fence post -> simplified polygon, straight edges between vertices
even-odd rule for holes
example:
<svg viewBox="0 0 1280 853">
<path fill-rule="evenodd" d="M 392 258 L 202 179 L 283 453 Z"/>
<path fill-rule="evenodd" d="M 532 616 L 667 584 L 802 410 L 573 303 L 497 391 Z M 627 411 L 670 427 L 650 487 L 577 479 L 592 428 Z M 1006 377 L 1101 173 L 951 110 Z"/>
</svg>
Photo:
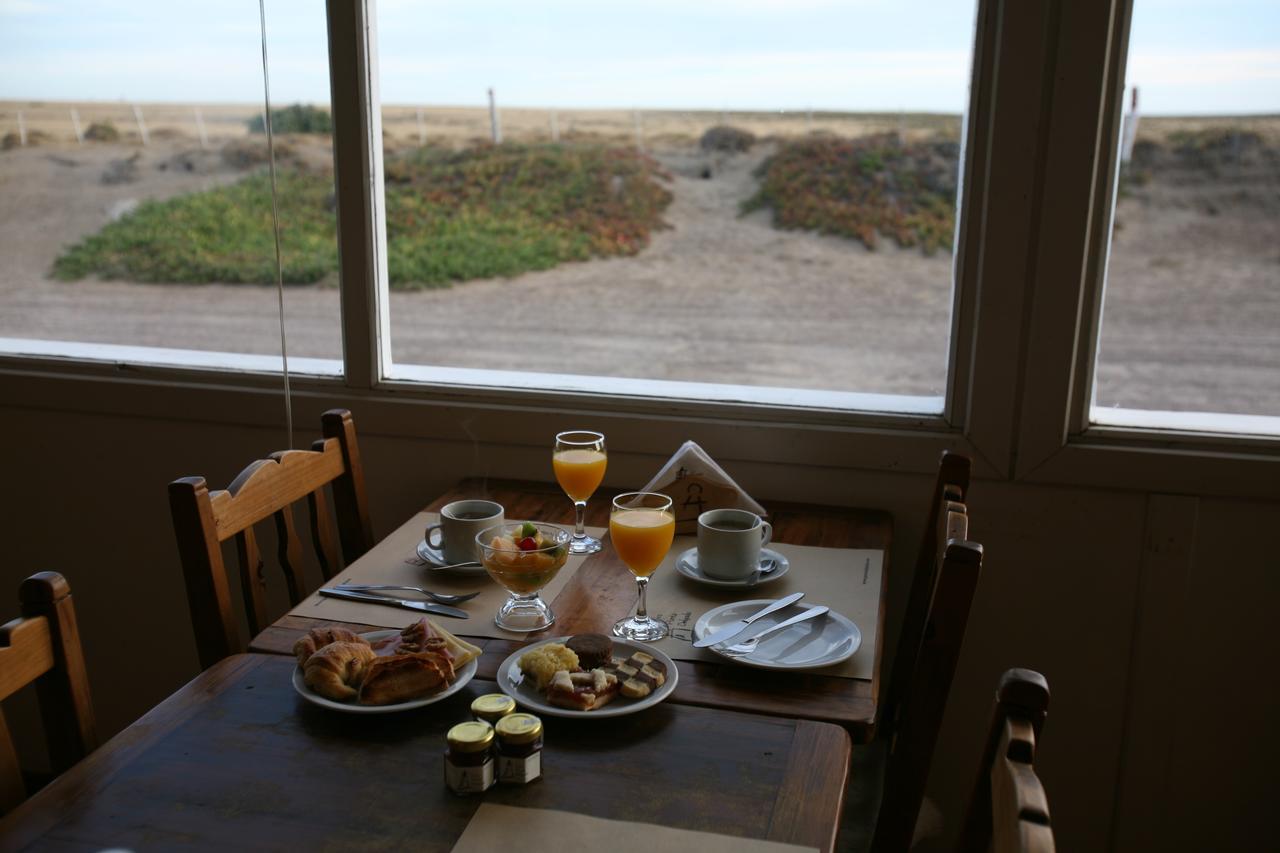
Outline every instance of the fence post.
<svg viewBox="0 0 1280 853">
<path fill-rule="evenodd" d="M 197 131 L 201 144 L 202 149 L 208 149 L 208 139 L 205 125 L 203 121 L 202 112 L 199 107 L 194 107 L 193 110 Z"/>
<path fill-rule="evenodd" d="M 73 129 L 78 144 L 82 145 L 84 137 L 79 119 L 77 108 L 71 108 L 70 113 Z"/>
<path fill-rule="evenodd" d="M 1134 148 L 1139 120 L 1139 91 L 1136 85 L 1132 92 L 1131 108 L 1129 113 L 1124 116 L 1122 124 L 1121 151 L 1121 163 L 1126 165 L 1130 162 Z"/>
<path fill-rule="evenodd" d="M 27 133 L 24 118 L 22 111 L 18 111 L 17 116 L 17 121 L 18 125 L 20 146 L 25 147 L 27 143 Z"/>
<path fill-rule="evenodd" d="M 558 143 L 560 138 L 559 133 L 557 112 L 554 108 L 550 114 L 550 131 L 552 141 Z"/>
<path fill-rule="evenodd" d="M 491 86 L 488 90 L 489 107 L 491 127 L 491 134 L 492 142 L 496 145 L 501 144 L 502 140 L 501 129 L 497 111 L 494 90 Z"/>
<path fill-rule="evenodd" d="M 132 107 L 136 123 L 141 137 L 142 143 L 145 146 L 149 145 L 149 136 L 140 106 L 135 103 Z"/>
<path fill-rule="evenodd" d="M 416 111 L 416 119 L 419 142 L 420 146 L 425 146 L 426 139 L 426 135 L 423 110 L 419 107 Z"/>
</svg>

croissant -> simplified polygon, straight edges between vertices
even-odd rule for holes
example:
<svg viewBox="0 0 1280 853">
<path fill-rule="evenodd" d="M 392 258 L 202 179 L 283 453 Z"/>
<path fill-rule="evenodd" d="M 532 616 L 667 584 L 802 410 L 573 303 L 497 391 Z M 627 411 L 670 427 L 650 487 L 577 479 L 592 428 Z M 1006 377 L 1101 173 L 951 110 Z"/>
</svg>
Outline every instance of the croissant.
<svg viewBox="0 0 1280 853">
<path fill-rule="evenodd" d="M 418 653 L 395 655 L 376 659 L 367 669 L 359 693 L 360 704 L 380 705 L 406 701 L 426 695 L 454 680 L 454 671 L 448 657 L 442 653 L 429 651 Z"/>
<path fill-rule="evenodd" d="M 348 701 L 357 697 L 359 687 L 376 655 L 367 642 L 340 642 L 328 644 L 310 656 L 304 667 L 304 681 L 311 690 L 325 697 L 339 701 Z"/>
<path fill-rule="evenodd" d="M 368 645 L 367 641 L 345 628 L 326 626 L 311 629 L 308 633 L 296 641 L 293 648 L 293 652 L 297 658 L 299 667 L 305 667 L 308 659 L 318 650 L 330 644 L 337 642 L 360 643 Z"/>
</svg>

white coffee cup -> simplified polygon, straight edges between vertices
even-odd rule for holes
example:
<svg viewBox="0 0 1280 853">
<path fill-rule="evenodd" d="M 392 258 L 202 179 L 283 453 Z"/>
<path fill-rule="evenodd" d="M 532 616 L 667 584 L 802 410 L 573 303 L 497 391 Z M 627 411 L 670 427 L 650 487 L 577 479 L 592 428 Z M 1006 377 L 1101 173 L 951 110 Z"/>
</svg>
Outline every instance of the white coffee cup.
<svg viewBox="0 0 1280 853">
<path fill-rule="evenodd" d="M 425 533 L 426 542 L 429 547 L 440 552 L 447 563 L 459 563 L 480 560 L 475 536 L 484 529 L 504 523 L 504 509 L 500 504 L 486 500 L 461 500 L 450 503 L 441 509 L 439 522 L 428 526 Z M 432 536 L 438 531 L 440 535 L 437 542 Z"/>
<path fill-rule="evenodd" d="M 698 519 L 698 568 L 705 576 L 726 580 L 739 580 L 748 578 L 759 566 L 761 548 L 771 540 L 772 526 L 755 513 L 738 509 L 717 509 L 702 513 Z"/>
</svg>

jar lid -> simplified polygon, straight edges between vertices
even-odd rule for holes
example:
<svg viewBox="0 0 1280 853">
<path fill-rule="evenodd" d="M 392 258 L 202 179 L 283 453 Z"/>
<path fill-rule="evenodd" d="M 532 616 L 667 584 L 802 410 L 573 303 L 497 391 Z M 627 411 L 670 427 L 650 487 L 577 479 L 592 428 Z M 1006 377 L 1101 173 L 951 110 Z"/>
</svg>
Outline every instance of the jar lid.
<svg viewBox="0 0 1280 853">
<path fill-rule="evenodd" d="M 498 736 L 503 742 L 513 744 L 527 744 L 533 742 L 543 735 L 543 725 L 540 719 L 533 715 L 525 713 L 514 713 L 501 718 L 496 725 L 496 731 Z"/>
<path fill-rule="evenodd" d="M 471 703 L 471 712 L 475 715 L 491 722 L 511 713 L 515 710 L 516 704 L 512 698 L 504 694 L 483 694 Z"/>
<path fill-rule="evenodd" d="M 447 732 L 447 741 L 450 748 L 462 752 L 478 752 L 488 749 L 492 743 L 494 735 L 493 727 L 486 722 L 474 721 L 457 724 Z"/>
</svg>

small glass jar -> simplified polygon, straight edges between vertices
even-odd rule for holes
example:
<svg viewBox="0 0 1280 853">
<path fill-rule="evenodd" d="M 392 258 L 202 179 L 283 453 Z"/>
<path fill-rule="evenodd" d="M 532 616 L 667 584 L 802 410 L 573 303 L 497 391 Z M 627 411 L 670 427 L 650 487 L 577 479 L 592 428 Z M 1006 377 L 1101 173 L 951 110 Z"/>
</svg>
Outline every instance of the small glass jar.
<svg viewBox="0 0 1280 853">
<path fill-rule="evenodd" d="M 497 749 L 497 779 L 502 783 L 525 784 L 541 778 L 541 753 L 543 745 L 543 725 L 539 717 L 524 713 L 514 713 L 504 717 L 496 723 Z"/>
<path fill-rule="evenodd" d="M 494 740 L 494 728 L 485 722 L 474 721 L 456 724 L 447 733 L 447 749 L 444 755 L 444 772 L 446 785 L 457 795 L 466 795 L 481 793 L 493 786 L 495 780 L 493 755 L 491 750 Z"/>
<path fill-rule="evenodd" d="M 494 725 L 502 718 L 514 712 L 516 708 L 516 702 L 510 697 L 501 693 L 482 695 L 474 700 L 470 707 L 473 718 Z"/>
</svg>

